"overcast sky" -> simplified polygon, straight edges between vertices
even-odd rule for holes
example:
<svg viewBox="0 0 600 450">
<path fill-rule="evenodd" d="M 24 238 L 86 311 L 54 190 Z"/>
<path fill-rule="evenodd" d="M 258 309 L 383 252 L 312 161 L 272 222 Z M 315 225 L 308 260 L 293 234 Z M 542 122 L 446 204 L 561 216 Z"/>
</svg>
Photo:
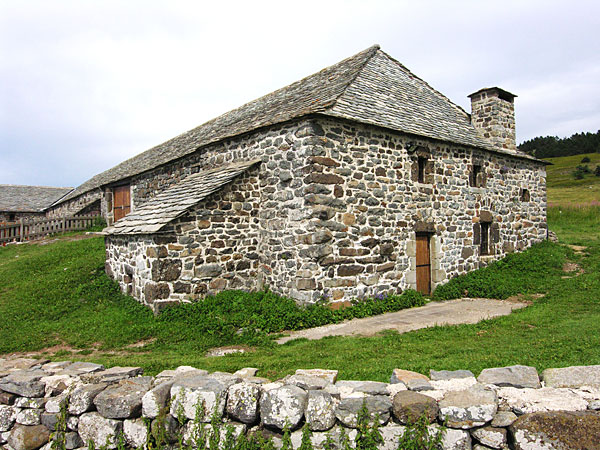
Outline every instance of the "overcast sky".
<svg viewBox="0 0 600 450">
<path fill-rule="evenodd" d="M 483 87 L 498 86 L 516 94 L 517 142 L 543 135 L 567 136 L 580 131 L 596 132 L 600 127 L 600 2 L 595 1 L 425 1 L 257 1 L 163 1 L 57 0 L 28 1 L 0 0 L 0 184 L 74 186 L 130 157 L 240 105 L 331 65 L 376 43 L 436 89 L 470 112 L 467 95 Z"/>
</svg>

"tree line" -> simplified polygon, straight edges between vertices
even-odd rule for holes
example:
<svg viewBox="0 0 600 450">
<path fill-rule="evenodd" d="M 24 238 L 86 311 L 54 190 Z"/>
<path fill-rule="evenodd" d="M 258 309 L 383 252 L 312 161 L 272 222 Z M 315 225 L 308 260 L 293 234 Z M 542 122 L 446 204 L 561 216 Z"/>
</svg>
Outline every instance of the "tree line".
<svg viewBox="0 0 600 450">
<path fill-rule="evenodd" d="M 588 132 L 582 133 L 577 133 L 565 138 L 560 138 L 555 136 L 537 137 L 523 142 L 517 147 L 522 151 L 538 158 L 543 158 L 567 156 L 589 153 L 600 152 L 600 130 L 595 133 Z"/>
</svg>

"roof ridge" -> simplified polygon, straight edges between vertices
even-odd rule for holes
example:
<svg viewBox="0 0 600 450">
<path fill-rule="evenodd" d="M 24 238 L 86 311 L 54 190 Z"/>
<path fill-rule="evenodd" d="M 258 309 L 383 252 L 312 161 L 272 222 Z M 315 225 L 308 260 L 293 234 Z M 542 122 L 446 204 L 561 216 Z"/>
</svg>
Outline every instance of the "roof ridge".
<svg viewBox="0 0 600 450">
<path fill-rule="evenodd" d="M 361 53 L 367 53 L 368 57 L 364 61 L 351 79 L 347 83 L 341 91 L 330 104 L 327 108 L 331 109 L 335 106 L 339 99 L 345 94 L 347 90 L 354 82 L 358 77 L 368 63 L 378 51 L 382 50 L 381 49 L 379 44 L 375 44 L 370 47 L 342 61 L 342 62 L 354 57 Z"/>
<path fill-rule="evenodd" d="M 426 81 L 420 77 L 415 74 L 403 64 L 393 57 L 384 51 L 380 50 L 384 55 L 399 66 L 406 72 L 423 83 L 433 91 L 439 95 L 443 98 L 452 106 L 457 109 L 462 113 L 468 118 L 470 123 L 470 114 L 463 108 L 455 103 L 451 100 L 445 95 L 433 87 Z"/>
</svg>

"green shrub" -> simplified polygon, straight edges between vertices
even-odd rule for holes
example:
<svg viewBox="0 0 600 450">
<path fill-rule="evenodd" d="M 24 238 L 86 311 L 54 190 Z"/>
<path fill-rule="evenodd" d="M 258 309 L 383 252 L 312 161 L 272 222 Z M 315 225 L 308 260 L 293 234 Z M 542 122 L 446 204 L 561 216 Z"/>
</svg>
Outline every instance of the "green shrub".
<svg viewBox="0 0 600 450">
<path fill-rule="evenodd" d="M 441 427 L 436 431 L 430 431 L 428 427 L 429 423 L 426 414 L 424 414 L 414 422 L 409 422 L 406 427 L 404 432 L 400 439 L 398 446 L 398 450 L 438 450 L 442 448 L 442 442 L 445 431 L 445 427 Z"/>
<path fill-rule="evenodd" d="M 590 174 L 591 172 L 590 168 L 586 165 L 578 165 L 574 171 L 572 173 L 575 179 L 582 179 L 584 178 L 586 174 Z"/>
<path fill-rule="evenodd" d="M 586 156 L 587 157 L 582 158 L 580 162 L 583 163 L 588 163 L 590 162 L 590 158 Z"/>
<path fill-rule="evenodd" d="M 355 299 L 351 306 L 333 311 L 324 302 L 300 307 L 292 299 L 280 296 L 269 291 L 250 292 L 238 291 L 226 291 L 193 303 L 167 309 L 157 319 L 163 321 L 193 324 L 196 329 L 201 328 L 207 333 L 226 335 L 248 341 L 259 335 L 287 330 L 296 330 L 340 322 L 348 319 L 365 317 L 425 304 L 425 298 L 417 291 L 408 290 L 399 295 L 383 295 L 362 299 Z"/>
<path fill-rule="evenodd" d="M 107 225 L 106 220 L 100 215 L 94 219 L 94 220 L 93 224 L 85 230 L 88 231 L 102 231 Z"/>
</svg>

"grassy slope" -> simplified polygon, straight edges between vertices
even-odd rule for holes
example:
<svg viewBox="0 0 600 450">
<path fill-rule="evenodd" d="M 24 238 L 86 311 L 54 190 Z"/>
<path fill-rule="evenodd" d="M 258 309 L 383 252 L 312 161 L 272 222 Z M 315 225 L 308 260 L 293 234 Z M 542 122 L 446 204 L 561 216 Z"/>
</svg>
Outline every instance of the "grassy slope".
<svg viewBox="0 0 600 450">
<path fill-rule="evenodd" d="M 596 166 L 600 164 L 600 153 L 592 153 L 565 157 L 550 158 L 546 159 L 554 165 L 547 166 L 547 175 L 548 201 L 550 205 L 563 206 L 571 206 L 574 204 L 588 204 L 594 201 L 600 203 L 600 177 L 594 176 L 593 172 Z M 593 174 L 587 174 L 582 180 L 577 180 L 573 177 L 572 173 L 578 165 L 587 165 Z M 590 163 L 580 163 L 585 156 L 590 159 Z"/>
<path fill-rule="evenodd" d="M 282 346 L 275 346 L 261 333 L 243 337 L 214 325 L 207 326 L 199 316 L 197 323 L 184 315 L 171 314 L 168 321 L 155 319 L 150 311 L 118 292 L 114 284 L 103 274 L 104 246 L 101 238 L 47 245 L 25 245 L 0 248 L 0 353 L 38 350 L 58 346 L 44 352 L 45 356 L 57 359 L 87 359 L 111 365 L 141 365 L 150 373 L 184 364 L 215 370 L 235 370 L 244 366 L 260 367 L 262 375 L 275 378 L 301 367 L 337 368 L 343 378 L 386 380 L 394 366 L 428 373 L 429 368 L 442 369 L 467 368 L 475 372 L 485 367 L 520 363 L 534 365 L 539 369 L 578 364 L 600 364 L 600 346 L 596 345 L 600 313 L 600 207 L 571 208 L 560 206 L 548 210 L 549 227 L 557 232 L 562 242 L 588 246 L 585 254 L 579 256 L 564 246 L 545 244 L 527 252 L 517 265 L 503 268 L 508 283 L 498 286 L 498 273 L 491 278 L 479 277 L 475 281 L 527 293 L 542 292 L 548 294 L 530 307 L 505 317 L 470 325 L 434 328 L 399 335 L 392 332 L 369 338 L 328 338 L 318 341 L 297 340 Z M 583 180 L 574 180 L 569 174 L 585 155 L 554 159 L 555 166 L 548 166 L 549 201 L 565 205 L 582 204 L 597 200 L 600 178 L 589 175 Z M 213 358 L 202 357 L 206 348 L 226 344 L 244 344 L 256 347 L 256 352 Z M 566 259 L 579 263 L 586 271 L 579 277 L 563 279 L 560 267 Z M 515 274 L 528 264 L 546 267 L 547 273 L 536 269 L 525 283 Z M 600 162 L 600 154 L 590 154 L 590 169 Z M 129 347 L 139 341 L 149 341 L 144 347 Z"/>
<path fill-rule="evenodd" d="M 542 368 L 580 364 L 600 364 L 600 348 L 597 344 L 597 332 L 600 319 L 600 244 L 597 224 L 594 237 L 576 231 L 580 224 L 599 219 L 600 209 L 596 207 L 589 212 L 579 209 L 551 218 L 551 224 L 567 242 L 589 245 L 586 255 L 576 255 L 566 247 L 547 243 L 537 247 L 524 256 L 538 263 L 543 260 L 549 269 L 546 275 L 536 274 L 537 288 L 529 283 L 527 291 L 547 292 L 546 297 L 535 301 L 534 305 L 509 316 L 472 325 L 433 328 L 399 335 L 392 332 L 369 338 L 328 338 L 318 341 L 300 340 L 276 347 L 260 336 L 255 337 L 256 352 L 216 358 L 203 358 L 206 347 L 220 345 L 221 336 L 209 333 L 187 321 L 161 321 L 131 299 L 117 293 L 114 285 L 102 274 L 103 242 L 97 238 L 75 242 L 64 242 L 45 246 L 31 245 L 13 246 L 0 249 L 0 316 L 3 324 L 0 328 L 0 353 L 47 348 L 61 343 L 78 348 L 48 352 L 47 356 L 64 359 L 88 359 L 112 365 L 142 365 L 150 373 L 184 364 L 215 370 L 234 370 L 246 366 L 260 367 L 262 375 L 275 378 L 301 367 L 318 367 L 339 369 L 342 377 L 385 380 L 395 366 L 427 373 L 429 368 L 442 369 L 466 368 L 476 372 L 485 367 L 522 363 Z M 563 279 L 560 267 L 566 257 L 580 263 L 587 273 L 575 278 Z M 154 337 L 153 342 L 142 348 L 128 348 L 126 345 Z"/>
</svg>

